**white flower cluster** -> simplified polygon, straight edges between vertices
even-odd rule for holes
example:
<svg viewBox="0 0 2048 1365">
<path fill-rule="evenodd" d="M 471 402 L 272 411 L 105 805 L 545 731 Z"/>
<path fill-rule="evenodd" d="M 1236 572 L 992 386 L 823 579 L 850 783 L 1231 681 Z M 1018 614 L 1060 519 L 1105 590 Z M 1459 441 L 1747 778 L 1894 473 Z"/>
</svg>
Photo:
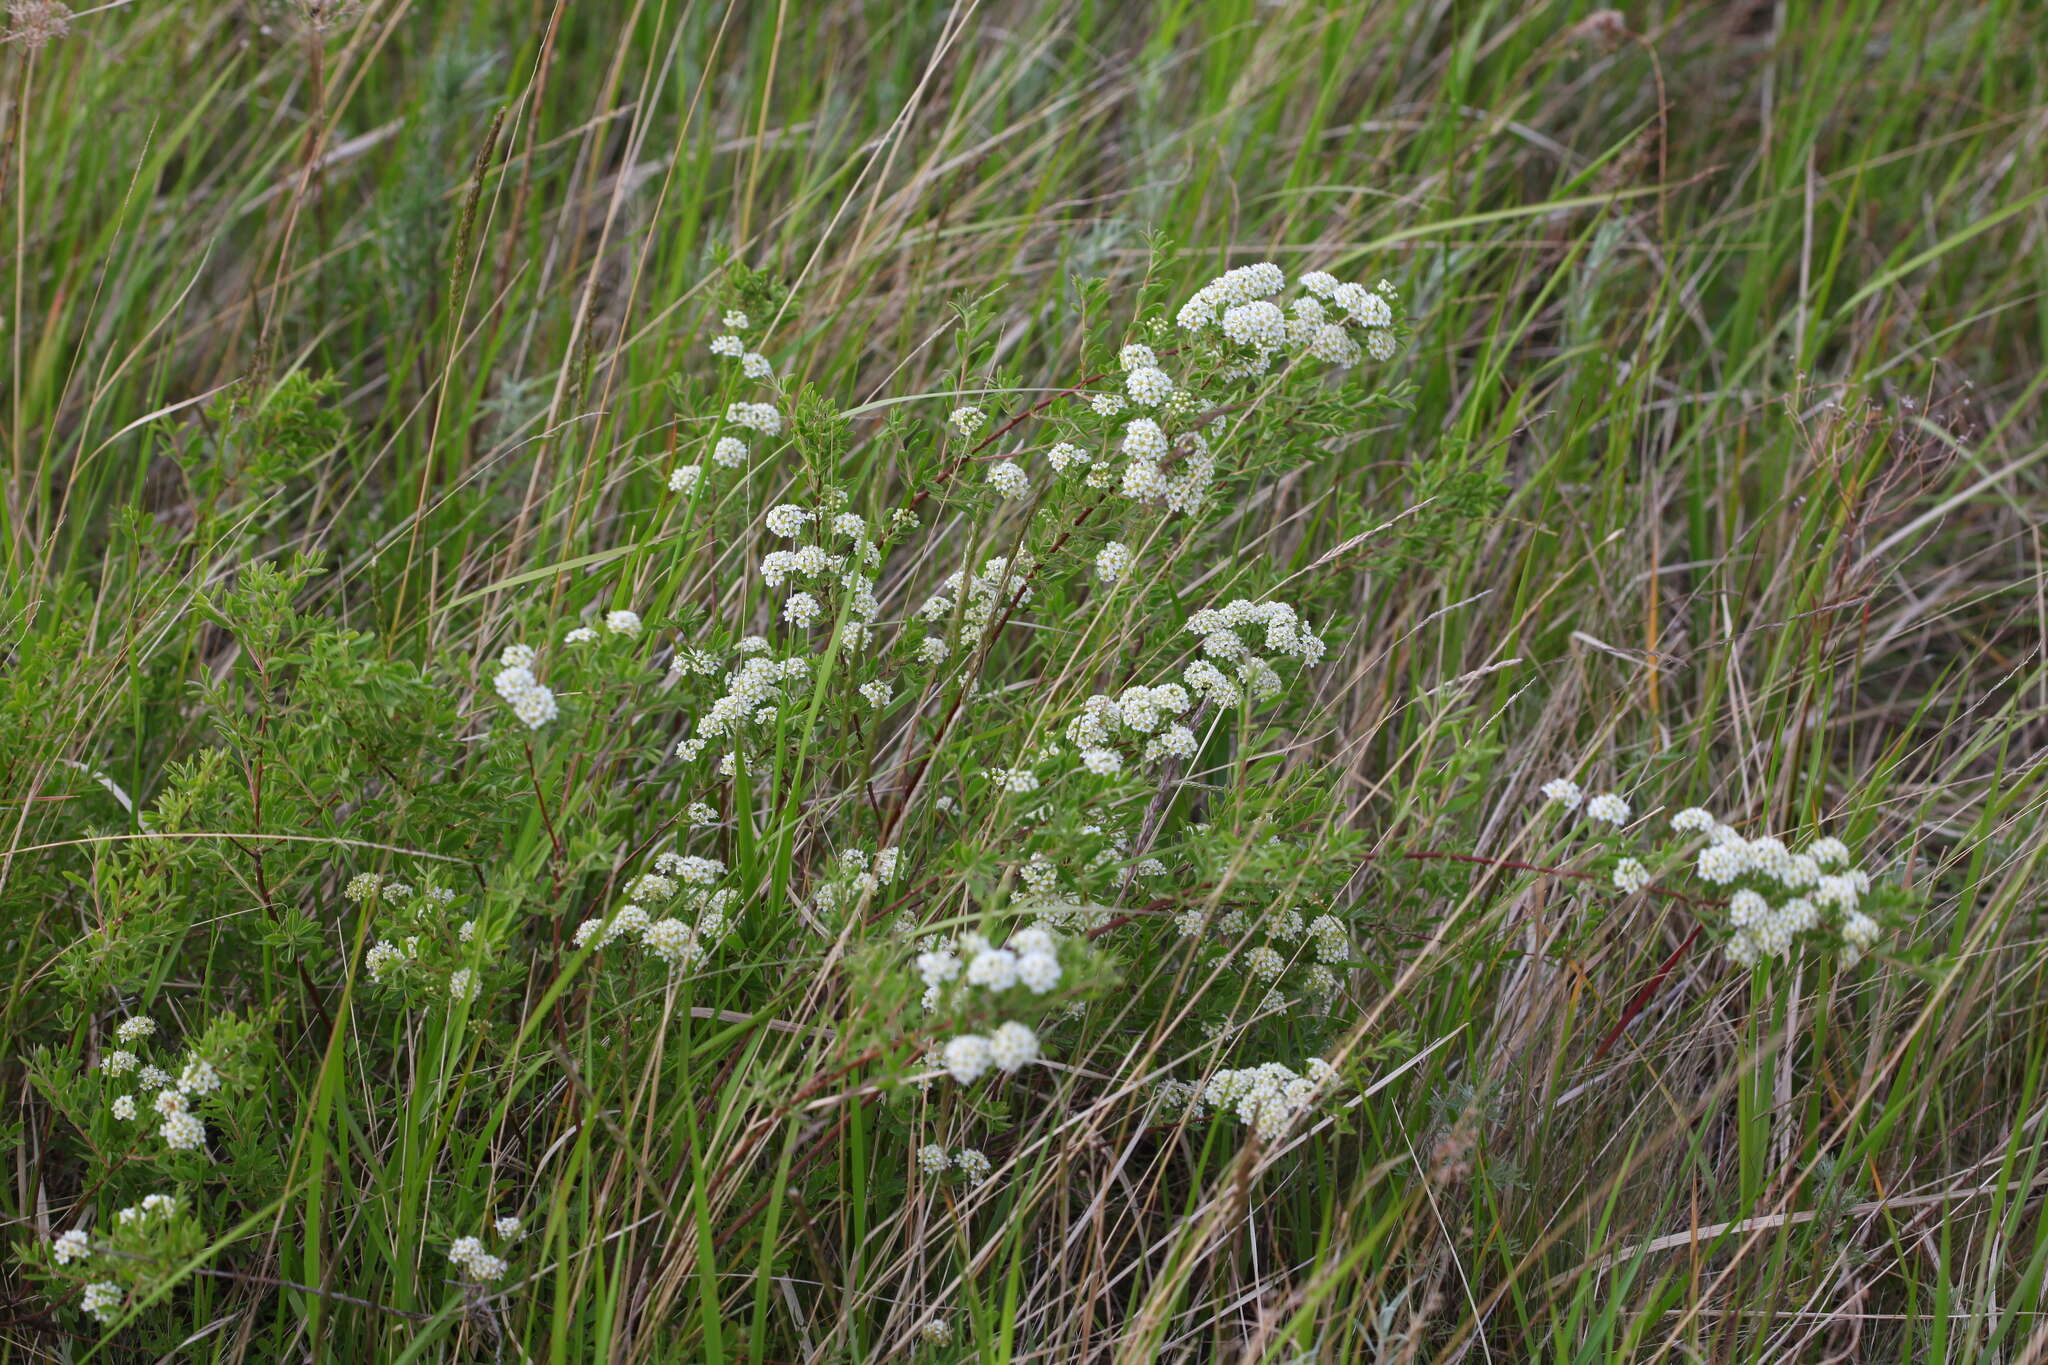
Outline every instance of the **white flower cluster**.
<svg viewBox="0 0 2048 1365">
<path fill-rule="evenodd" d="M 939 1008 L 949 984 L 957 982 L 998 994 L 1019 985 L 1034 995 L 1043 995 L 1058 987 L 1062 974 L 1057 938 L 1051 929 L 1035 924 L 1015 932 L 1004 947 L 994 947 L 983 934 L 963 934 L 956 943 L 945 938 L 929 941 L 914 963 L 926 986 L 922 1005 L 928 1012 Z"/>
<path fill-rule="evenodd" d="M 1000 1025 L 988 1036 L 972 1033 L 956 1036 L 945 1044 L 940 1055 L 942 1064 L 955 1080 L 964 1085 L 971 1084 L 992 1068 L 1010 1075 L 1039 1057 L 1039 1042 L 1033 1030 L 1020 1022 L 1010 1021 Z"/>
<path fill-rule="evenodd" d="M 123 1228 L 149 1223 L 153 1220 L 169 1221 L 179 1213 L 179 1202 L 175 1196 L 158 1193 L 154 1193 L 144 1197 L 137 1206 L 122 1208 L 116 1215 L 116 1223 Z"/>
<path fill-rule="evenodd" d="M 453 1240 L 447 1258 L 473 1281 L 480 1283 L 491 1283 L 503 1278 L 509 1267 L 505 1259 L 487 1250 L 483 1240 L 476 1236 L 464 1236 Z"/>
<path fill-rule="evenodd" d="M 716 888 L 714 884 L 725 875 L 726 867 L 716 859 L 665 852 L 655 858 L 655 872 L 632 879 L 625 888 L 626 901 L 612 916 L 583 919 L 573 934 L 572 945 L 580 950 L 594 943 L 601 949 L 626 936 L 673 971 L 689 971 L 708 957 L 730 931 L 730 914 L 739 894 L 730 888 Z M 683 915 L 672 914 L 656 919 L 646 906 L 673 900 Z"/>
<path fill-rule="evenodd" d="M 1029 477 L 1022 467 L 1009 460 L 1003 460 L 990 465 L 986 475 L 986 482 L 1005 500 L 1022 500 L 1029 497 L 1031 490 Z"/>
<path fill-rule="evenodd" d="M 848 848 L 841 851 L 835 861 L 834 872 L 814 886 L 812 904 L 822 914 L 829 914 L 863 896 L 876 894 L 884 885 L 894 881 L 899 867 L 899 850 L 890 846 L 871 855 L 864 849 Z"/>
<path fill-rule="evenodd" d="M 89 1235 L 83 1228 L 74 1228 L 57 1236 L 52 1243 L 52 1255 L 58 1265 L 68 1265 L 89 1255 L 91 1251 Z"/>
<path fill-rule="evenodd" d="M 603 621 L 606 633 L 630 639 L 638 637 L 642 631 L 642 621 L 639 615 L 633 611 L 620 609 L 608 612 Z M 589 627 L 575 627 L 565 633 L 564 642 L 571 645 L 580 645 L 592 643 L 598 638 L 597 631 Z"/>
<path fill-rule="evenodd" d="M 81 1310 L 104 1324 L 114 1321 L 125 1298 L 125 1294 L 118 1282 L 108 1281 L 89 1283 L 83 1291 L 80 1304 Z"/>
<path fill-rule="evenodd" d="M 1098 578 L 1105 582 L 1116 582 L 1129 570 L 1132 558 L 1130 549 L 1123 542 L 1109 541 L 1100 550 L 1095 561 L 1095 571 Z"/>
<path fill-rule="evenodd" d="M 914 962 L 925 985 L 924 1008 L 934 1011 L 951 996 L 950 1003 L 961 1004 L 974 988 L 998 996 L 1017 987 L 1038 996 L 1056 989 L 1063 975 L 1055 934 L 1041 924 L 1014 932 L 1004 947 L 993 946 L 982 934 L 963 934 L 957 942 L 930 940 Z M 940 1061 L 959 1084 L 971 1084 L 992 1068 L 1010 1075 L 1039 1057 L 1039 1041 L 1033 1029 L 1015 1020 L 1002 1023 L 987 1035 L 968 1033 L 952 1038 L 937 1050 Z"/>
<path fill-rule="evenodd" d="M 1296 660 L 1303 668 L 1320 664 L 1327 647 L 1288 604 L 1276 601 L 1259 604 L 1240 598 L 1220 608 L 1197 610 L 1184 628 L 1202 638 L 1202 652 L 1207 657 L 1189 666 L 1183 677 L 1193 693 L 1222 708 L 1239 704 L 1240 691 L 1218 665 L 1232 667 L 1245 692 L 1258 701 L 1279 692 L 1282 680 L 1260 651 Z"/>
<path fill-rule="evenodd" d="M 1204 434 L 1191 428 L 1178 438 L 1179 459 L 1169 473 L 1164 462 L 1176 451 L 1176 442 L 1170 439 L 1159 422 L 1150 417 L 1138 417 L 1126 425 L 1120 447 L 1127 460 L 1121 470 L 1120 492 L 1136 501 L 1161 504 L 1172 513 L 1192 512 L 1203 505 L 1214 477 L 1217 462 Z M 1105 466 L 1091 477 L 1094 486 L 1107 486 L 1107 470 Z"/>
<path fill-rule="evenodd" d="M 379 938 L 365 953 L 364 965 L 374 983 L 381 984 L 391 975 L 409 963 L 417 954 L 419 942 L 418 936 L 408 936 L 399 943 Z"/>
<path fill-rule="evenodd" d="M 921 1172 L 928 1177 L 942 1176 L 948 1169 L 957 1169 L 972 1183 L 980 1183 L 992 1172 L 992 1163 L 984 1153 L 974 1148 L 962 1148 L 950 1155 L 943 1145 L 929 1144 L 919 1149 L 917 1160 Z"/>
<path fill-rule="evenodd" d="M 740 402 L 728 405 L 725 417 L 728 423 L 747 428 L 772 437 L 780 434 L 782 427 L 782 415 L 772 404 Z"/>
<path fill-rule="evenodd" d="M 815 585 L 826 590 L 834 583 L 847 595 L 847 619 L 842 638 L 851 648 L 863 648 L 873 637 L 872 623 L 880 611 L 872 575 L 883 558 L 879 546 L 868 538 L 866 521 L 858 514 L 845 511 L 816 510 L 787 502 L 771 508 L 763 519 L 766 530 L 784 540 L 799 540 L 812 526 L 847 543 L 843 550 L 828 549 L 824 543 L 799 544 L 795 549 L 770 551 L 761 559 L 760 572 L 767 586 L 780 589 L 792 581 L 821 580 Z M 784 604 L 781 619 L 798 629 L 806 629 L 826 615 L 826 608 L 814 591 L 794 591 Z"/>
<path fill-rule="evenodd" d="M 1198 743 L 1191 727 L 1178 721 L 1199 701 L 1218 707 L 1238 706 L 1247 696 L 1260 701 L 1281 690 L 1283 680 L 1261 650 L 1311 666 L 1321 661 L 1327 647 L 1286 603 L 1238 599 L 1221 608 L 1205 608 L 1192 615 L 1185 628 L 1201 636 L 1203 655 L 1184 670 L 1183 682 L 1131 687 L 1116 695 L 1097 694 L 1084 701 L 1081 712 L 1068 725 L 1065 738 L 1076 747 L 1082 767 L 1098 775 L 1113 775 L 1121 770 L 1124 761 L 1117 744 L 1142 740 L 1142 761 L 1192 758 Z"/>
<path fill-rule="evenodd" d="M 1630 804 L 1619 795 L 1611 792 L 1588 797 L 1578 783 L 1566 778 L 1556 778 L 1545 783 L 1540 790 L 1544 800 L 1562 805 L 1569 811 L 1582 810 L 1587 819 L 1620 827 L 1628 823 L 1632 814 Z"/>
<path fill-rule="evenodd" d="M 1184 1105 L 1191 1117 L 1201 1119 L 1213 1110 L 1233 1113 L 1241 1123 L 1251 1128 L 1263 1142 L 1282 1137 L 1297 1119 L 1309 1111 L 1334 1082 L 1338 1073 L 1327 1061 L 1310 1058 L 1304 1075 L 1281 1063 L 1271 1062 L 1239 1070 L 1218 1070 L 1199 1086 L 1168 1081 L 1161 1089 L 1165 1097 Z"/>
<path fill-rule="evenodd" d="M 1846 965 L 1853 966 L 1876 942 L 1881 932 L 1877 921 L 1859 907 L 1872 885 L 1869 873 L 1853 865 L 1849 848 L 1837 837 L 1821 837 L 1796 854 L 1775 836 L 1748 839 L 1701 808 L 1689 808 L 1674 815 L 1671 826 L 1677 834 L 1703 834 L 1707 841 L 1694 857 L 1694 873 L 1716 887 L 1734 887 L 1728 903 L 1728 924 L 1733 932 L 1726 947 L 1728 958 L 1746 968 L 1765 958 L 1786 955 L 1800 936 L 1828 926 Z M 1773 903 L 1773 896 L 1792 893 Z"/>
<path fill-rule="evenodd" d="M 1192 756 L 1198 746 L 1193 731 L 1176 719 L 1191 710 L 1195 702 L 1188 689 L 1174 682 L 1155 687 L 1133 686 L 1114 696 L 1099 693 L 1086 699 L 1079 714 L 1067 725 L 1066 738 L 1076 746 L 1082 766 L 1096 775 L 1113 775 L 1121 770 L 1123 757 L 1115 745 L 1136 736 L 1144 737 L 1143 757 L 1147 762 L 1169 757 L 1186 758 Z"/>
<path fill-rule="evenodd" d="M 557 718 L 560 711 L 553 692 L 538 680 L 532 670 L 536 652 L 529 646 L 515 644 L 505 648 L 500 655 L 500 670 L 493 679 L 494 690 L 512 709 L 516 717 L 531 729 L 537 729 Z"/>
<path fill-rule="evenodd" d="M 712 339 L 708 346 L 713 354 L 737 362 L 744 376 L 753 381 L 772 381 L 774 374 L 773 364 L 764 354 L 748 350 L 741 333 L 749 329 L 752 320 L 740 310 L 727 310 L 722 319 L 726 330 Z M 772 437 L 780 434 L 784 418 L 774 404 L 740 401 L 727 405 L 725 423 Z M 721 468 L 736 468 L 746 461 L 749 451 L 745 441 L 739 436 L 723 433 L 714 442 L 710 459 Z M 689 464 L 676 467 L 668 476 L 668 488 L 673 492 L 688 494 L 698 489 L 702 474 L 701 465 Z"/>
<path fill-rule="evenodd" d="M 134 1073 L 141 1088 L 157 1092 L 151 1106 L 160 1117 L 159 1136 L 174 1151 L 195 1150 L 203 1146 L 207 1137 L 206 1124 L 190 1110 L 192 1100 L 217 1093 L 222 1087 L 222 1078 L 211 1062 L 189 1053 L 177 1077 L 154 1065 L 144 1065 L 136 1053 L 126 1048 L 106 1052 L 97 1064 L 102 1073 L 120 1078 Z M 156 1032 L 156 1022 L 143 1015 L 123 1022 L 116 1034 L 125 1041 L 139 1043 Z M 112 1098 L 111 1111 L 118 1120 L 134 1120 L 139 1111 L 134 1094 L 125 1092 Z"/>
<path fill-rule="evenodd" d="M 1300 278 L 1302 293 L 1284 306 L 1274 298 L 1286 289 L 1286 277 L 1277 265 L 1266 262 L 1231 269 L 1195 292 L 1178 313 L 1178 325 L 1201 338 L 1215 333 L 1238 353 L 1225 372 L 1227 378 L 1263 374 L 1281 354 L 1291 351 L 1340 367 L 1354 366 L 1365 353 L 1382 362 L 1394 356 L 1394 287 L 1384 279 L 1372 288 L 1353 282 L 1341 282 L 1325 271 L 1311 271 Z M 1363 341 L 1351 334 L 1352 326 L 1362 330 Z"/>
<path fill-rule="evenodd" d="M 154 1193 L 144 1197 L 139 1205 L 121 1209 L 116 1216 L 117 1225 L 124 1230 L 153 1222 L 167 1222 L 177 1216 L 180 1204 L 174 1196 Z M 103 1323 L 114 1321 L 127 1296 L 121 1285 L 114 1281 L 99 1281 L 85 1285 L 80 1302 L 81 1310 Z M 51 1250 L 53 1259 L 59 1266 L 67 1266 L 92 1256 L 94 1252 L 89 1235 L 83 1228 L 74 1228 L 53 1239 Z"/>
<path fill-rule="evenodd" d="M 1344 984 L 1336 969 L 1353 958 L 1353 944 L 1342 922 L 1328 912 L 1306 921 L 1298 910 L 1286 909 L 1259 922 L 1269 941 L 1246 950 L 1236 963 L 1254 982 L 1269 988 L 1255 1004 L 1259 1013 L 1283 1009 L 1291 1003 L 1280 987 L 1296 983 L 1303 999 L 1315 1009 L 1327 1010 L 1338 1000 Z M 1232 909 L 1213 919 L 1199 906 L 1184 910 L 1175 917 L 1175 926 L 1184 937 L 1208 936 L 1220 941 L 1217 953 L 1228 956 L 1255 926 L 1244 910 Z"/>
<path fill-rule="evenodd" d="M 1855 866 L 1848 846 L 1834 836 L 1817 837 L 1796 853 L 1777 837 L 1747 838 L 1703 807 L 1687 807 L 1669 817 L 1673 836 L 1704 838 L 1689 858 L 1691 871 L 1717 893 L 1727 893 L 1728 959 L 1744 968 L 1788 953 L 1803 936 L 1820 933 L 1839 948 L 1845 965 L 1853 966 L 1878 941 L 1881 926 L 1860 905 L 1872 886 L 1870 874 Z M 1576 782 L 1560 777 L 1542 785 L 1543 798 L 1617 827 L 1628 823 L 1632 813 L 1626 800 L 1612 793 L 1588 797 Z M 1612 871 L 1613 886 L 1630 895 L 1651 885 L 1652 875 L 1643 860 L 1628 855 L 1618 859 Z"/>
<path fill-rule="evenodd" d="M 920 607 L 918 615 L 930 623 L 951 618 L 957 604 L 964 596 L 963 623 L 967 632 L 978 633 L 984 629 L 999 607 L 1005 605 L 1020 609 L 1033 598 L 1029 579 L 1037 563 L 1029 553 L 1020 551 L 1014 558 L 1000 556 L 987 560 L 980 571 L 970 576 L 963 570 L 955 570 Z"/>
<path fill-rule="evenodd" d="M 736 740 L 749 724 L 773 725 L 780 707 L 787 699 L 784 688 L 809 681 L 812 670 L 807 660 L 794 656 L 778 660 L 770 655 L 747 650 L 743 640 L 738 665 L 725 675 L 725 692 L 695 721 L 692 735 L 677 744 L 676 754 L 687 762 L 699 758 L 712 740 Z"/>
</svg>

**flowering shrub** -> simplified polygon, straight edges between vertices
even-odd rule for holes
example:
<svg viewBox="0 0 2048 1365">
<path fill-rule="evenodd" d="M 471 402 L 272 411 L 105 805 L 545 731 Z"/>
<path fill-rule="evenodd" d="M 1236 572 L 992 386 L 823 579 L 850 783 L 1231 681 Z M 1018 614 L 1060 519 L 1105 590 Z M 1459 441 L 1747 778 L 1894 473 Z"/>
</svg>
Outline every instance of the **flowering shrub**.
<svg viewBox="0 0 2048 1365">
<path fill-rule="evenodd" d="M 1614 857 L 1610 876 L 1616 890 L 1630 895 L 1653 887 L 1671 891 L 1673 881 L 1693 884 L 1731 963 L 1746 969 L 1791 954 L 1802 944 L 1837 952 L 1844 967 L 1854 967 L 1880 939 L 1881 922 L 1864 907 L 1875 889 L 1871 874 L 1855 865 L 1849 846 L 1832 835 L 1811 838 L 1797 854 L 1780 838 L 1765 836 L 1749 839 L 1702 807 L 1686 807 L 1669 816 L 1666 842 L 1653 850 L 1630 838 L 1631 807 L 1623 797 L 1610 792 L 1587 797 L 1575 782 L 1560 777 L 1543 785 L 1543 797 L 1589 822 L 1614 828 L 1607 841 L 1636 851 Z M 1896 892 L 1871 903 L 1898 902 Z"/>
<path fill-rule="evenodd" d="M 879 425 L 784 377 L 788 303 L 763 278 L 736 270 L 720 327 L 672 384 L 674 447 L 643 473 L 651 510 L 595 572 L 496 615 L 491 638 L 425 666 L 381 660 L 369 641 L 295 608 L 313 563 L 254 568 L 216 601 L 243 654 L 213 682 L 219 742 L 180 768 L 148 810 L 152 840 L 101 855 L 93 876 L 109 913 L 61 970 L 79 1001 L 119 1003 L 87 1031 L 95 1061 L 38 1053 L 34 1081 L 75 1135 L 86 1187 L 140 1204 L 54 1232 L 28 1253 L 60 1299 L 103 1323 L 161 1318 L 202 1229 L 248 1218 L 282 1170 L 319 1217 L 345 1147 L 403 1170 L 376 1210 L 413 1314 L 451 1295 L 464 1330 L 487 1342 L 561 1264 L 564 1203 L 544 1193 L 550 1178 L 630 1188 L 667 1227 L 655 1246 L 710 1245 L 747 1196 L 773 1217 L 802 1200 L 814 1144 L 857 1122 L 863 1148 L 894 1153 L 880 1200 L 916 1219 L 972 1219 L 1032 1170 L 1067 1114 L 1267 1161 L 1348 1121 L 1380 962 L 1356 879 L 1369 863 L 1327 773 L 1287 757 L 1337 686 L 1322 675 L 1352 624 L 1330 578 L 1204 557 L 1285 454 L 1312 456 L 1402 405 L 1403 387 L 1371 380 L 1403 335 L 1393 286 L 1235 267 L 1172 307 L 1150 290 L 1117 326 L 1100 291 L 1079 382 L 1029 389 L 998 372 L 982 313 L 960 313 L 958 392 L 893 406 Z M 1636 840 L 1629 802 L 1558 779 L 1543 789 L 1602 843 L 1618 893 L 1666 892 L 1696 903 L 1741 966 L 1826 940 L 1851 964 L 1879 941 L 1870 881 L 1833 839 L 1793 852 L 1686 810 L 1660 848 Z M 187 951 L 174 902 L 248 902 L 255 910 L 208 925 L 206 952 L 252 985 L 237 1012 L 173 1029 L 165 968 Z M 947 1347 L 961 1266 L 919 1274 L 892 1330 L 933 1350 Z M 279 1046 L 317 1050 L 315 1094 L 302 1103 L 266 1089 L 263 1057 Z M 698 554 L 727 576 L 714 601 L 667 590 Z M 901 478 L 879 485 L 845 478 L 848 451 L 867 442 Z M 218 844 L 217 829 L 322 831 Z M 756 1170 L 777 1131 L 790 1143 L 772 1180 Z M 303 1103 L 323 1137 L 295 1148 Z"/>
</svg>

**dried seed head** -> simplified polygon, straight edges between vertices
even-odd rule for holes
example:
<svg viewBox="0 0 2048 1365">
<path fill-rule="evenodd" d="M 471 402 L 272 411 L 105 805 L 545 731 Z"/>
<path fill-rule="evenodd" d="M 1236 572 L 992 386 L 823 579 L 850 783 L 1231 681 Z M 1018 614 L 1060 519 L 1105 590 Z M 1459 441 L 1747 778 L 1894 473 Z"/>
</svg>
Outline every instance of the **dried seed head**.
<svg viewBox="0 0 2048 1365">
<path fill-rule="evenodd" d="M 4 35 L 4 41 L 21 44 L 32 52 L 69 33 L 73 11 L 60 0 L 10 0 L 8 7 L 9 26 Z"/>
<path fill-rule="evenodd" d="M 288 6 L 298 24 L 309 34 L 317 36 L 326 35 L 355 21 L 362 11 L 360 0 L 288 0 Z"/>
</svg>

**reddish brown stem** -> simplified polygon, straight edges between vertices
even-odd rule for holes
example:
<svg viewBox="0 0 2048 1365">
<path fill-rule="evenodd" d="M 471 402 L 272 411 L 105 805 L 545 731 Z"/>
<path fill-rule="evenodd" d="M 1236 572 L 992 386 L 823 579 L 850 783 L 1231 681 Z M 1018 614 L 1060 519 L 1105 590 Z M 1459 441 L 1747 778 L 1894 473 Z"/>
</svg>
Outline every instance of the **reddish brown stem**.
<svg viewBox="0 0 2048 1365">
<path fill-rule="evenodd" d="M 1616 1022 L 1600 1042 L 1594 1054 L 1594 1061 L 1602 1059 L 1630 1024 L 1647 1006 L 1681 959 L 1699 938 L 1704 925 L 1696 924 L 1688 935 L 1666 959 L 1655 975 L 1635 993 Z"/>
</svg>

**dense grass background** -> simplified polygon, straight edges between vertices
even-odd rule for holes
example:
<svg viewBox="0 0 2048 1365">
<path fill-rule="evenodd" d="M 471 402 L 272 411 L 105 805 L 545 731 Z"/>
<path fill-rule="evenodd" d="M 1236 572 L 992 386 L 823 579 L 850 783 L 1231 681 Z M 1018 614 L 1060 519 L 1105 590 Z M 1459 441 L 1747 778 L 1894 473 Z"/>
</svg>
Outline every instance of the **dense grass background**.
<svg viewBox="0 0 2048 1365">
<path fill-rule="evenodd" d="M 275 1007 L 261 1099 L 178 1285 L 108 1346 L 23 1263 L 5 1272 L 5 1358 L 849 1360 L 911 1355 L 923 1296 L 950 1279 L 959 1359 L 2042 1360 L 2044 974 L 2043 363 L 2048 271 L 2048 14 L 2011 3 L 1394 3 L 586 4 L 148 3 L 81 13 L 62 36 L 0 50 L 6 508 L 0 759 L 8 1228 L 22 1248 L 71 1223 L 109 1157 L 30 1076 L 34 1048 L 76 1064 L 137 1001 L 194 1034 L 219 1010 Z M 1166 268 L 1176 291 L 1249 259 L 1395 278 L 1413 317 L 1412 410 L 1282 474 L 1184 553 L 1313 577 L 1345 622 L 1293 760 L 1334 776 L 1361 856 L 1348 895 L 1365 948 L 1347 1033 L 1385 1083 L 1254 1181 L 1224 1128 L 1177 1137 L 1060 1116 L 1069 1076 L 991 1133 L 1000 1189 L 949 1222 L 905 1197 L 904 1147 L 830 1038 L 755 1020 L 832 1021 L 844 991 L 807 959 L 753 975 L 645 1044 L 606 1017 L 477 1045 L 438 1025 L 354 1010 L 358 923 L 337 892 L 372 843 L 519 868 L 571 925 L 606 891 L 590 848 L 565 857 L 508 768 L 469 812 L 408 786 L 490 703 L 464 686 L 515 626 L 607 594 L 675 624 L 750 617 L 733 545 L 663 537 L 672 373 L 699 364 L 722 251 L 795 287 L 777 359 L 846 405 L 960 390 L 950 302 L 992 290 L 997 356 L 1029 386 L 1080 379 L 1074 277 L 1106 275 L 1124 298 L 1155 265 L 1155 232 L 1185 248 Z M 1527 801 L 1558 770 L 1626 784 L 1641 804 L 1708 802 L 1766 829 L 1838 829 L 1923 899 L 1865 969 L 1748 976 L 1692 951 L 1604 1057 L 1599 1042 L 1692 928 L 1682 905 L 1615 900 L 1558 877 L 1397 857 L 1436 850 L 1545 862 Z M 511 1184 L 538 1231 L 510 1295 L 479 1304 L 448 1282 L 436 1209 Z M 661 794 L 607 781 L 658 739 L 594 725 L 554 814 L 600 845 L 635 838 Z M 252 666 L 283 602 L 361 635 L 292 663 L 345 679 L 310 718 Z M 322 419 L 269 428 L 223 406 L 331 375 Z M 220 922 L 277 917 L 260 973 L 213 955 Z M 901 472 L 864 438 L 844 472 L 885 496 Z M 266 606 L 251 566 L 320 558 Z M 1366 558 L 1325 553 L 1399 516 Z M 1115 1031 L 1069 1063 L 1115 1072 Z"/>
</svg>

